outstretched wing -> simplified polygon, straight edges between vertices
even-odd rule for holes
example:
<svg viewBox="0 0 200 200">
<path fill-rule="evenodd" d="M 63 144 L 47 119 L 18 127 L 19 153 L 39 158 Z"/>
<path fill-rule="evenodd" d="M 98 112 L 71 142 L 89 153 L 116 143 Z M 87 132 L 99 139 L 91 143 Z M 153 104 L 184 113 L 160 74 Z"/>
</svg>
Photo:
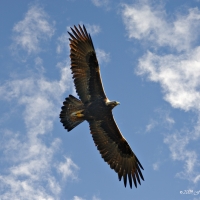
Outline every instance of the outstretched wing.
<svg viewBox="0 0 200 200">
<path fill-rule="evenodd" d="M 103 88 L 100 75 L 100 70 L 98 62 L 93 44 L 92 40 L 90 36 L 83 25 L 83 29 L 79 24 L 79 30 L 75 25 L 73 30 L 71 27 L 73 34 L 69 32 L 68 32 L 71 38 L 69 39 L 70 41 L 70 48 L 71 68 L 77 93 L 83 103 L 88 103 L 86 102 L 92 101 L 99 97 L 106 98 Z"/>
<path fill-rule="evenodd" d="M 119 181 L 123 177 L 125 187 L 126 187 L 127 179 L 128 177 L 130 186 L 132 189 L 132 180 L 134 183 L 136 188 L 137 186 L 137 181 L 140 185 L 141 184 L 140 179 L 144 180 L 141 170 L 142 169 L 143 171 L 143 168 L 136 156 L 131 149 L 129 145 L 125 139 L 120 132 L 118 128 L 112 115 L 111 113 L 110 115 L 106 116 L 105 120 L 95 121 L 88 122 L 90 123 L 90 128 L 92 136 L 96 146 L 105 162 L 109 164 L 111 169 L 114 169 L 117 174 L 118 172 Z"/>
</svg>

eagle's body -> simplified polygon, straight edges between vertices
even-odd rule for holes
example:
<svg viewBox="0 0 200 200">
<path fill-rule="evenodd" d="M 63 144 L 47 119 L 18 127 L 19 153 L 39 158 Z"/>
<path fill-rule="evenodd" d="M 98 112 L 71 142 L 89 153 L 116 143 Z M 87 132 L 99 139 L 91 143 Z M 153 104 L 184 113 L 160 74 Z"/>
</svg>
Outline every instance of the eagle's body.
<svg viewBox="0 0 200 200">
<path fill-rule="evenodd" d="M 111 115 L 112 112 L 111 111 L 117 104 L 118 106 L 118 102 L 112 101 L 114 102 L 109 102 L 107 99 L 99 98 L 94 101 L 86 104 L 84 112 L 85 119 L 88 121 L 95 120 L 102 120 L 107 116 Z"/>
<path fill-rule="evenodd" d="M 120 103 L 113 101 L 109 101 L 105 94 L 101 80 L 100 74 L 100 70 L 96 56 L 95 50 L 90 36 L 83 25 L 83 29 L 79 25 L 79 29 L 74 26 L 75 30 L 71 29 L 74 34 L 68 33 L 71 36 L 70 41 L 71 55 L 70 53 L 71 63 L 71 67 L 77 94 L 80 96 L 80 100 L 70 95 L 63 103 L 64 105 L 60 114 L 61 121 L 66 129 L 70 131 L 76 126 L 85 120 L 88 121 L 93 139 L 104 160 L 118 173 L 119 181 L 123 177 L 125 187 L 127 182 L 127 177 L 128 177 L 130 186 L 132 189 L 132 179 L 137 188 L 137 181 L 140 185 L 140 178 L 144 180 L 140 169 L 144 169 L 131 149 L 125 138 L 122 135 L 112 115 L 112 109 Z"/>
<path fill-rule="evenodd" d="M 108 106 L 106 106 L 104 99 L 100 98 L 90 103 L 86 104 L 86 108 L 84 114 L 85 118 L 87 121 L 96 120 L 102 120 L 104 117 L 105 113 L 111 112 L 111 108 L 110 110 Z"/>
</svg>

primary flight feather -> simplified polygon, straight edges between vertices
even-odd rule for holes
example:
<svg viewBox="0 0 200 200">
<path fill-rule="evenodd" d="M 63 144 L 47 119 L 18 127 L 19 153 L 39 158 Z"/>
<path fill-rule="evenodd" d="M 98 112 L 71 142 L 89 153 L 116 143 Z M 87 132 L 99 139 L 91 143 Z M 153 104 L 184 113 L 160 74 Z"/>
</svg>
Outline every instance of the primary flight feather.
<svg viewBox="0 0 200 200">
<path fill-rule="evenodd" d="M 135 154 L 134 154 L 126 140 L 121 133 L 113 117 L 112 110 L 120 102 L 114 101 L 109 101 L 104 91 L 100 74 L 100 69 L 92 40 L 84 25 L 82 26 L 71 28 L 72 33 L 68 32 L 70 36 L 70 50 L 71 66 L 75 87 L 80 100 L 71 95 L 63 102 L 62 110 L 60 114 L 60 120 L 65 128 L 69 131 L 85 120 L 89 123 L 91 133 L 95 144 L 105 162 L 109 164 L 111 169 L 114 169 L 121 181 L 122 177 L 126 188 L 127 178 L 132 189 L 132 181 L 137 188 L 137 183 L 141 184 L 140 179 L 144 180 L 141 170 L 143 168 Z"/>
</svg>

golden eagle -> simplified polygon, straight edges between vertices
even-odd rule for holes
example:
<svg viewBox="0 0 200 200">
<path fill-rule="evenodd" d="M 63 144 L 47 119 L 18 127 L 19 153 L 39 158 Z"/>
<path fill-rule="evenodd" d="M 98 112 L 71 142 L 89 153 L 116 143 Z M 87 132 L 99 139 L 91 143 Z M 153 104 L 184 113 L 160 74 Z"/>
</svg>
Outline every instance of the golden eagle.
<svg viewBox="0 0 200 200">
<path fill-rule="evenodd" d="M 72 33 L 68 32 L 70 36 L 70 50 L 71 66 L 75 87 L 80 100 L 71 95 L 63 102 L 62 110 L 60 114 L 60 120 L 65 128 L 69 131 L 85 120 L 89 123 L 91 133 L 96 146 L 105 162 L 109 164 L 111 169 L 114 169 L 117 174 L 118 172 L 119 181 L 123 177 L 125 188 L 127 181 L 127 176 L 132 189 L 132 179 L 137 188 L 137 182 L 141 185 L 140 178 L 144 180 L 141 170 L 143 168 L 135 154 L 134 154 L 126 140 L 121 133 L 113 117 L 112 109 L 120 103 L 116 101 L 109 101 L 104 91 L 100 74 L 100 69 L 91 37 L 87 32 L 85 27 L 83 24 L 83 28 L 79 25 L 78 29 L 75 25 L 72 29 Z"/>
</svg>

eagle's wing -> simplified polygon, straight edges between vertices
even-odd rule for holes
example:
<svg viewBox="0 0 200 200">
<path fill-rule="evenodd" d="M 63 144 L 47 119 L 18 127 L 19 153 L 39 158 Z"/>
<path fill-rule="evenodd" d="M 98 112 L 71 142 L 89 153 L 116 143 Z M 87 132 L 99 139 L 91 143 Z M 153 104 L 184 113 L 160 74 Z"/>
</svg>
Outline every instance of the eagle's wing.
<svg viewBox="0 0 200 200">
<path fill-rule="evenodd" d="M 83 25 L 83 29 L 79 24 L 79 30 L 75 25 L 73 30 L 71 27 L 73 34 L 69 32 L 68 32 L 71 38 L 69 39 L 70 41 L 70 48 L 71 68 L 72 72 L 76 89 L 76 91 L 82 102 L 85 103 L 94 100 L 99 97 L 106 98 L 106 96 L 104 92 L 102 83 L 100 75 L 100 70 L 98 62 L 93 44 L 92 40 L 90 36 Z"/>
<path fill-rule="evenodd" d="M 127 179 L 128 177 L 130 186 L 132 189 L 132 179 L 136 188 L 137 186 L 137 181 L 140 185 L 141 184 L 140 179 L 144 180 L 141 170 L 142 169 L 143 171 L 143 168 L 138 159 L 131 149 L 129 145 L 125 139 L 120 132 L 120 131 L 117 126 L 113 117 L 111 113 L 110 115 L 105 118 L 104 120 L 94 121 L 90 121 L 90 128 L 93 139 L 98 150 L 99 150 L 102 157 L 110 166 L 110 168 L 115 170 L 116 174 L 117 172 L 120 181 L 123 176 L 125 188 L 126 187 Z"/>
</svg>

